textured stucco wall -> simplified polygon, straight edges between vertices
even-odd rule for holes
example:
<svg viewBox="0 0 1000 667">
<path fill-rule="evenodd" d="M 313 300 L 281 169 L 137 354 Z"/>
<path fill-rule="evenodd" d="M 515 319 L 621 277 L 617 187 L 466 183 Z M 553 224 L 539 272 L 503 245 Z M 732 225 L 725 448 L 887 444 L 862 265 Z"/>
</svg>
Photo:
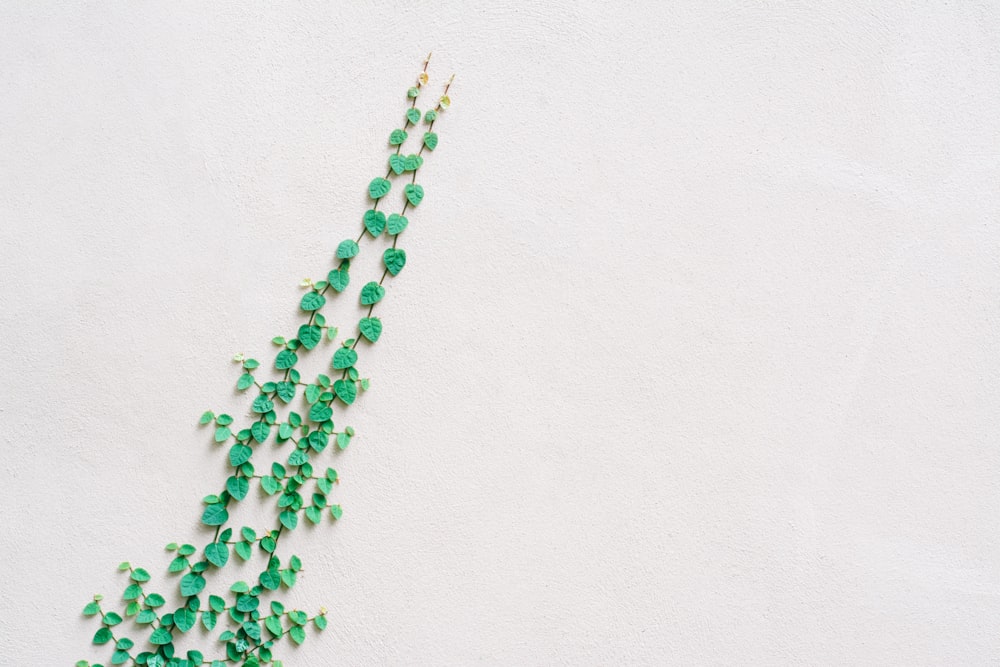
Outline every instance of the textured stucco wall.
<svg viewBox="0 0 1000 667">
<path fill-rule="evenodd" d="M 9 665 L 64 665 L 86 656 L 94 625 L 78 613 L 93 592 L 119 593 L 118 560 L 131 559 L 163 577 L 166 541 L 198 541 L 199 498 L 222 487 L 225 456 L 195 424 L 206 407 L 244 413 L 231 354 L 270 355 L 269 338 L 294 331 L 300 278 L 325 274 L 338 241 L 358 233 L 367 181 L 384 167 L 386 134 L 400 121 L 404 92 L 429 49 L 435 85 L 455 70 L 454 106 L 440 125 L 441 143 L 422 171 L 427 194 L 403 240 L 410 261 L 380 308 L 386 334 L 361 361 L 375 388 L 348 411 L 359 436 L 337 463 L 344 520 L 288 540 L 307 565 L 293 604 L 330 607 L 331 630 L 286 655 L 288 665 L 365 664 L 997 664 L 1000 660 L 1000 14 L 997 3 L 772 2 L 601 4 L 434 1 L 397 3 L 127 3 L 11 2 L 0 5 L 0 322 L 4 456 L 0 661 Z"/>
</svg>

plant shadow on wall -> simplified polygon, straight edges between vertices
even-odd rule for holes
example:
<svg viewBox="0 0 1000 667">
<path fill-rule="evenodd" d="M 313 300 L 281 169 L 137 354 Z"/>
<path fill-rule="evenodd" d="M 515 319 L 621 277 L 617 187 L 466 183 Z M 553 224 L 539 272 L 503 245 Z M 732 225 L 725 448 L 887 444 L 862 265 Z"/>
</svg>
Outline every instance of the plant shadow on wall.
<svg viewBox="0 0 1000 667">
<path fill-rule="evenodd" d="M 351 405 L 370 384 L 357 369 L 359 343 L 369 346 L 379 340 L 384 325 L 373 309 L 385 297 L 387 277 L 399 275 L 406 263 L 406 253 L 397 243 L 409 224 L 407 212 L 421 203 L 425 189 L 415 181 L 426 151 L 433 151 L 439 143 L 433 126 L 450 104 L 448 81 L 434 107 L 422 113 L 415 105 L 428 82 L 427 59 L 415 85 L 406 91 L 409 102 L 403 127 L 390 132 L 389 144 L 393 149 L 385 175 L 371 180 L 367 191 L 374 204 L 362 215 L 363 228 L 357 238 L 344 240 L 337 248 L 334 267 L 323 281 L 304 280 L 301 286 L 307 289 L 299 305 L 305 319 L 293 338 L 275 337 L 274 380 L 266 380 L 259 361 L 239 354 L 233 359 L 242 365 L 236 389 L 258 393 L 250 405 L 251 423 L 239 428 L 233 416 L 206 411 L 199 422 L 211 430 L 216 444 L 228 447 L 229 474 L 222 491 L 205 497 L 201 521 L 212 537 L 203 547 L 171 542 L 165 548 L 175 556 L 167 569 L 176 580 L 175 609 L 169 609 L 167 597 L 152 590 L 150 572 L 125 561 L 118 568 L 129 579 L 122 596 L 123 608 L 96 594 L 82 612 L 101 622 L 91 641 L 110 653 L 110 663 L 166 667 L 282 665 L 274 656 L 274 645 L 285 638 L 301 645 L 310 626 L 319 632 L 328 625 L 324 608 L 313 614 L 285 607 L 275 594 L 297 584 L 303 563 L 296 555 L 278 555 L 282 535 L 304 524 L 340 519 L 343 510 L 329 499 L 338 479 L 337 471 L 319 462 L 324 450 L 345 450 L 356 433 L 350 426 L 336 427 L 333 414 Z M 384 252 L 381 278 L 363 284 L 359 301 L 368 311 L 344 339 L 322 312 L 328 300 L 346 291 L 351 281 L 351 264 L 367 235 L 373 239 L 386 233 L 392 242 Z M 230 515 L 257 485 L 276 513 L 274 526 L 260 529 L 231 525 Z M 330 364 L 332 371 L 306 383 L 296 368 L 300 357 L 331 343 L 335 347 Z M 258 562 L 264 565 L 253 581 L 235 581 L 228 588 L 210 591 L 224 568 L 233 562 Z M 207 656 L 195 648 L 181 654 L 180 643 L 200 624 L 207 633 L 218 633 L 220 656 Z M 254 465 L 254 452 L 270 439 L 290 454 L 282 461 Z M 381 207 L 395 180 L 403 182 L 403 208 L 387 215 Z M 403 148 L 412 133 L 420 135 L 418 151 L 403 155 Z M 82 659 L 76 667 L 105 667 Z"/>
</svg>

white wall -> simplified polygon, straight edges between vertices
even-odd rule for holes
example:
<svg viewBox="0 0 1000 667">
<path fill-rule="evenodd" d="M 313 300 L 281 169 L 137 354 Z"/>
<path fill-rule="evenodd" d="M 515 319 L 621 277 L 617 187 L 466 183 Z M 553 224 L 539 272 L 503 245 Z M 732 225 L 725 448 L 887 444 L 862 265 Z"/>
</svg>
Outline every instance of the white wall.
<svg viewBox="0 0 1000 667">
<path fill-rule="evenodd" d="M 92 593 L 120 594 L 119 559 L 145 565 L 163 582 L 167 541 L 206 541 L 197 524 L 200 496 L 222 489 L 225 456 L 195 424 L 204 408 L 245 411 L 248 403 L 232 392 L 237 350 L 268 359 L 271 336 L 295 332 L 300 278 L 324 276 L 338 241 L 359 232 L 366 182 L 385 168 L 387 133 L 400 123 L 406 89 L 430 49 L 434 89 L 455 70 L 454 105 L 439 125 L 442 142 L 420 173 L 428 193 L 401 242 L 410 259 L 379 308 L 386 334 L 359 362 L 375 384 L 346 418 L 360 435 L 336 461 L 345 516 L 339 524 L 296 533 L 288 543 L 307 565 L 291 601 L 305 609 L 329 606 L 332 630 L 283 655 L 287 665 L 884 664 L 998 664 L 1000 660 L 1000 336 L 1000 8 L 996 3 L 794 2 L 591 4 L 438 1 L 395 3 L 6 3 L 0 10 L 0 209 L 2 250 L 3 577 L 0 649 L 5 665 L 55 665 L 100 656 L 86 646 L 96 626 L 78 613 Z M 356 312 L 341 307 L 338 324 L 349 325 Z"/>
</svg>

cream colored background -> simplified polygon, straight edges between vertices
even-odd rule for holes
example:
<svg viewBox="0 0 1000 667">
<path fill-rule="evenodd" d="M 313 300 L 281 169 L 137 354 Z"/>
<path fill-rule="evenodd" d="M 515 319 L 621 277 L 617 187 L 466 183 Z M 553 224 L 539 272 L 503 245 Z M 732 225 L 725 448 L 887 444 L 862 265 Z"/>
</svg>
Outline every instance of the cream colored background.
<svg viewBox="0 0 1000 667">
<path fill-rule="evenodd" d="M 360 435 L 336 461 L 344 520 L 288 540 L 307 568 L 290 600 L 305 609 L 329 606 L 332 629 L 285 655 L 287 665 L 919 664 L 983 665 L 1000 663 L 1000 228 L 1000 5 L 971 2 L 520 3 L 439 1 L 401 3 L 5 3 L 0 10 L 0 213 L 2 242 L 3 579 L 0 648 L 5 665 L 65 665 L 86 656 L 94 624 L 78 615 L 91 593 L 119 594 L 118 560 L 145 565 L 162 581 L 166 541 L 198 541 L 199 497 L 222 489 L 225 456 L 195 424 L 204 408 L 244 412 L 249 404 L 234 394 L 234 351 L 269 358 L 271 336 L 295 332 L 300 278 L 324 276 L 338 241 L 359 232 L 367 181 L 384 169 L 387 133 L 401 121 L 405 89 L 432 49 L 432 90 L 455 71 L 454 106 L 440 124 L 441 143 L 420 174 L 428 193 L 401 242 L 410 259 L 379 308 L 386 334 L 358 363 L 375 384 L 346 417 Z"/>
</svg>

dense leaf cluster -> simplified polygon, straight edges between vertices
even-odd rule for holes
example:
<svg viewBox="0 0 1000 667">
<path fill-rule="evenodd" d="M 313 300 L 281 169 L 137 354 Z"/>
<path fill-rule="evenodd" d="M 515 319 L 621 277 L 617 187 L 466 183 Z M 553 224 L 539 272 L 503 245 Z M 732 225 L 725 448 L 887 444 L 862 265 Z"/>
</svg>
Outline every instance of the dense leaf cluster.
<svg viewBox="0 0 1000 667">
<path fill-rule="evenodd" d="M 226 448 L 229 472 L 222 491 L 206 496 L 200 522 L 211 529 L 212 538 L 203 545 L 169 543 L 165 548 L 175 555 L 167 570 L 174 578 L 182 605 L 171 610 L 164 596 L 150 589 L 150 573 L 125 561 L 118 568 L 128 576 L 121 612 L 110 609 L 99 594 L 82 611 L 101 621 L 92 642 L 111 649 L 109 664 L 178 667 L 239 665 L 250 667 L 266 664 L 282 667 L 272 652 L 275 644 L 286 637 L 301 645 L 309 627 L 322 631 L 328 624 L 325 608 L 313 615 L 286 607 L 273 594 L 296 585 L 303 564 L 295 554 L 285 558 L 277 554 L 281 536 L 307 521 L 317 525 L 325 518 L 339 520 L 343 510 L 330 499 L 339 474 L 318 460 L 326 448 L 346 449 L 356 433 L 351 426 L 336 427 L 333 415 L 355 401 L 370 385 L 357 368 L 359 341 L 378 342 L 384 325 L 372 312 L 386 294 L 385 279 L 400 274 L 407 262 L 406 252 L 396 244 L 409 223 L 405 213 L 421 203 L 425 190 L 415 181 L 427 150 L 433 151 L 439 142 L 433 126 L 440 113 L 450 105 L 447 88 L 435 107 L 422 115 L 415 102 L 427 80 L 426 64 L 416 86 L 406 91 L 410 102 L 403 127 L 390 133 L 389 144 L 394 147 L 385 176 L 372 179 L 368 191 L 375 204 L 362 217 L 363 229 L 357 239 L 341 241 L 326 280 L 302 282 L 307 291 L 298 304 L 305 318 L 293 337 L 276 336 L 272 341 L 279 349 L 273 363 L 276 379 L 261 380 L 259 361 L 239 354 L 234 358 L 242 367 L 235 386 L 241 391 L 255 390 L 248 424 L 237 427 L 233 416 L 207 411 L 200 417 L 201 424 L 212 429 L 214 441 Z M 302 356 L 338 338 L 338 329 L 330 325 L 322 312 L 328 300 L 345 291 L 351 280 L 351 261 L 359 254 L 364 236 L 377 237 L 384 233 L 392 237 L 392 246 L 383 252 L 384 269 L 379 280 L 365 283 L 360 290 L 360 302 L 369 309 L 357 324 L 357 332 L 334 347 L 329 371 L 307 382 L 296 367 Z M 275 503 L 275 525 L 264 529 L 230 526 L 230 514 L 255 486 Z M 235 560 L 248 561 L 257 556 L 265 565 L 254 582 L 236 581 L 225 591 L 209 592 L 211 575 Z M 199 624 L 219 637 L 219 656 L 210 657 L 197 650 L 182 651 L 178 644 Z M 395 179 L 409 173 L 402 210 L 387 216 L 379 208 Z M 272 439 L 288 453 L 283 460 L 261 465 L 253 459 L 262 444 Z M 422 118 L 427 125 L 418 153 L 402 155 L 402 147 Z M 76 667 L 105 667 L 81 659 Z M 121 628 L 128 621 L 130 637 Z"/>
</svg>

